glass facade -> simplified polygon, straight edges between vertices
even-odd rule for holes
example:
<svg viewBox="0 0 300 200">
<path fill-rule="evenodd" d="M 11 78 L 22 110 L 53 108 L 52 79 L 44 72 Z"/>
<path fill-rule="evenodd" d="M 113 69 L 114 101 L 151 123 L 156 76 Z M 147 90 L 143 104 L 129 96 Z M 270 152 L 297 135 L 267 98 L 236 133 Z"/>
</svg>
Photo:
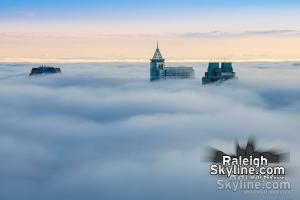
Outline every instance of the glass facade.
<svg viewBox="0 0 300 200">
<path fill-rule="evenodd" d="M 206 84 L 213 83 L 219 81 L 223 81 L 228 80 L 234 78 L 236 78 L 235 72 L 233 70 L 232 63 L 226 62 L 221 63 L 221 67 L 220 68 L 220 63 L 209 63 L 208 69 L 205 75 L 202 79 L 202 84 Z"/>
</svg>

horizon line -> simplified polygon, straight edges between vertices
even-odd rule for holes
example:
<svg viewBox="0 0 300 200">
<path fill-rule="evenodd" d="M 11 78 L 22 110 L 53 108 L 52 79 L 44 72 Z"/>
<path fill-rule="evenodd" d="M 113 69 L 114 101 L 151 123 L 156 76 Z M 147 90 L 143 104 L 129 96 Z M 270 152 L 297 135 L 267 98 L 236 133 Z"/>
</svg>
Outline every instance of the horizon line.
<svg viewBox="0 0 300 200">
<path fill-rule="evenodd" d="M 64 63 L 68 64 L 77 63 L 111 63 L 116 62 L 135 63 L 147 63 L 151 60 L 149 59 L 68 59 L 60 58 L 62 59 L 53 58 L 55 59 L 33 58 L 0 58 L 0 63 L 34 63 L 38 64 L 47 63 Z M 204 62 L 300 62 L 300 58 L 290 59 L 232 59 L 216 58 L 212 58 L 210 59 L 169 59 L 165 62 L 170 63 L 185 63 Z"/>
</svg>

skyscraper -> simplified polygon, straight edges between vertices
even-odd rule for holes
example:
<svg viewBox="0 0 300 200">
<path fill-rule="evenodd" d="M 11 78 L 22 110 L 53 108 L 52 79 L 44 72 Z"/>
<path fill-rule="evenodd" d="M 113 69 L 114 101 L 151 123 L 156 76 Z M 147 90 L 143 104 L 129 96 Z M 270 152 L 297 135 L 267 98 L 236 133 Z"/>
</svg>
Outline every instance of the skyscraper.
<svg viewBox="0 0 300 200">
<path fill-rule="evenodd" d="M 194 74 L 194 69 L 191 67 L 165 67 L 165 59 L 163 58 L 159 48 L 158 43 L 157 42 L 157 47 L 153 57 L 151 60 L 150 67 L 150 80 L 153 81 L 157 80 L 176 79 L 181 79 L 194 78 L 195 72 Z"/>
<path fill-rule="evenodd" d="M 210 62 L 208 68 L 206 73 L 205 71 L 205 75 L 202 79 L 202 84 L 207 84 L 219 81 L 223 81 L 228 80 L 234 78 L 236 78 L 236 75 L 234 71 L 233 70 L 232 63 L 226 62 L 221 63 L 221 69 L 220 67 L 220 63 L 216 62 Z"/>
</svg>

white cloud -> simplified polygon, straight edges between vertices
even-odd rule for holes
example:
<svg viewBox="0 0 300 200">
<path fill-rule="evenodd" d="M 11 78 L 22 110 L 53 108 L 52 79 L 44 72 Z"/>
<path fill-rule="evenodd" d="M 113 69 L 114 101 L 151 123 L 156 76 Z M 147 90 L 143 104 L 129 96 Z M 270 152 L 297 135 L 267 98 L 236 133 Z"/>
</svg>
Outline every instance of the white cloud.
<svg viewBox="0 0 300 200">
<path fill-rule="evenodd" d="M 32 18 L 36 16 L 37 14 L 35 12 L 29 11 L 24 11 L 20 12 L 17 12 L 17 14 L 23 17 L 30 18 Z"/>
<path fill-rule="evenodd" d="M 148 78 L 148 64 L 139 64 L 103 63 L 101 64 L 70 64 L 62 66 L 62 75 L 47 76 L 28 78 L 31 65 L 15 64 L 1 64 L 0 85 L 0 177 L 0 199 L 184 199 L 199 199 L 204 197 L 231 199 L 242 198 L 239 194 L 216 192 L 214 180 L 208 176 L 208 163 L 201 163 L 201 156 L 209 145 L 230 150 L 230 144 L 236 139 L 243 141 L 254 134 L 261 145 L 271 146 L 285 148 L 292 153 L 292 167 L 298 167 L 299 163 L 296 159 L 298 152 L 300 108 L 299 102 L 300 96 L 299 80 L 300 68 L 290 63 L 264 63 L 234 64 L 240 80 L 231 81 L 219 86 L 202 86 L 199 77 L 192 81 L 176 81 L 149 83 Z M 206 64 L 200 63 L 196 70 L 199 75 L 205 72 Z M 295 191 L 293 195 L 299 197 L 299 192 Z M 254 199 L 258 196 L 249 196 Z"/>
</svg>

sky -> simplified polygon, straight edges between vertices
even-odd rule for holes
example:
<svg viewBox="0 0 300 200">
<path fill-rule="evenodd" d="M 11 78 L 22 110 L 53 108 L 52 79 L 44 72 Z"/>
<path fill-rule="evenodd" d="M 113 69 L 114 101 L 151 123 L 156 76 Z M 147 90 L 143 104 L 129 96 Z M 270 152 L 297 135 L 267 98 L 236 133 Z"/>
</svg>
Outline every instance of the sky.
<svg viewBox="0 0 300 200">
<path fill-rule="evenodd" d="M 62 75 L 27 77 L 33 64 L 6 64 L 0 63 L 0 88 L 0 200 L 51 200 L 56 199 L 93 200 L 138 199 L 177 200 L 222 199 L 226 200 L 249 199 L 299 199 L 299 169 L 300 93 L 299 82 L 300 70 L 299 63 L 235 63 L 234 68 L 239 78 L 220 85 L 202 86 L 200 79 L 207 67 L 207 63 L 184 64 L 194 66 L 197 78 L 194 80 L 158 82 L 153 83 L 149 81 L 149 67 L 147 63 L 141 64 L 124 63 L 66 64 L 61 67 Z M 239 192 L 216 191 L 216 177 L 209 176 L 209 163 L 203 162 L 208 146 L 213 147 L 232 154 L 234 150 L 235 138 L 243 145 L 250 136 L 255 136 L 259 150 L 275 149 L 291 153 L 291 162 L 286 164 L 293 176 L 288 178 L 292 185 L 292 191 L 286 195 L 257 195 L 253 194 L 243 195 Z"/>
<path fill-rule="evenodd" d="M 210 1 L 196 0 L 179 1 L 175 0 L 160 1 L 156 0 L 151 1 L 125 0 L 100 1 L 92 0 L 83 1 L 75 0 L 47 0 L 43 1 L 27 0 L 22 1 L 14 0 L 0 0 L 0 61 L 21 61 L 56 60 L 84 60 L 88 61 L 103 60 L 148 60 L 154 52 L 156 41 L 159 39 L 164 56 L 170 60 L 196 60 L 225 59 L 236 60 L 299 60 L 300 33 L 299 10 L 300 5 L 299 1 L 287 0 L 259 1 L 215 0 Z"/>
</svg>

